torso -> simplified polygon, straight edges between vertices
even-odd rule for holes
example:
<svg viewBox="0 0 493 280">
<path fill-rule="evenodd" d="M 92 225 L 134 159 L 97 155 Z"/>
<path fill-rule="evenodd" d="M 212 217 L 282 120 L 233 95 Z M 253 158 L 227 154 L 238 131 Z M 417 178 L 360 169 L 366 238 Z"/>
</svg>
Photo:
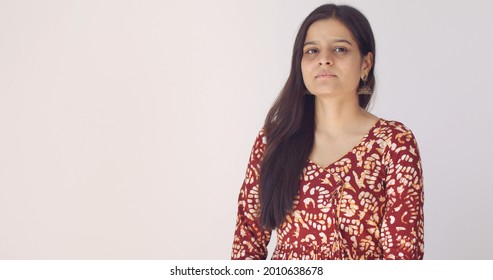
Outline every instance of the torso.
<svg viewBox="0 0 493 280">
<path fill-rule="evenodd" d="M 422 258 L 424 234 L 422 203 L 423 199 L 421 165 L 418 150 L 412 133 L 402 123 L 380 119 L 364 134 L 365 138 L 335 162 L 325 168 L 307 160 L 303 169 L 298 193 L 294 198 L 292 211 L 288 213 L 284 222 L 276 228 L 277 243 L 271 259 L 361 259 L 406 258 L 415 259 Z M 238 222 L 234 242 L 232 259 L 265 259 L 267 255 L 267 248 L 271 235 L 271 230 L 265 230 L 256 222 L 260 211 L 259 188 L 259 178 L 261 163 L 268 140 L 263 130 L 259 134 L 253 147 L 244 183 L 240 192 Z M 397 156 L 405 159 L 398 166 L 392 163 Z"/>
<path fill-rule="evenodd" d="M 423 253 L 412 251 L 420 245 L 411 245 L 422 242 L 422 224 L 415 224 L 417 220 L 422 221 L 421 211 L 414 204 L 422 200 L 419 180 L 420 176 L 419 157 L 412 145 L 412 134 L 400 123 L 380 119 L 364 133 L 355 145 L 346 150 L 342 150 L 351 145 L 340 142 L 339 150 L 342 156 L 332 154 L 333 157 L 339 157 L 323 166 L 307 161 L 302 173 L 299 190 L 293 202 L 293 209 L 287 216 L 286 220 L 276 230 L 278 243 L 271 259 L 383 259 L 386 253 L 390 258 L 403 257 L 389 254 L 394 240 L 399 241 L 393 244 L 400 247 L 401 253 L 416 256 Z M 397 172 L 404 178 L 414 178 L 415 184 L 408 183 L 407 187 L 413 191 L 400 193 L 400 203 L 392 210 L 395 223 L 391 220 L 389 225 L 384 223 L 388 202 L 387 192 L 397 193 L 397 187 L 403 187 L 397 181 Z M 409 159 L 403 162 L 401 167 L 390 163 L 393 154 L 400 150 L 408 150 Z M 392 240 L 383 237 L 393 235 Z M 390 187 L 395 189 L 389 192 Z M 409 240 L 404 242 L 398 240 Z"/>
</svg>

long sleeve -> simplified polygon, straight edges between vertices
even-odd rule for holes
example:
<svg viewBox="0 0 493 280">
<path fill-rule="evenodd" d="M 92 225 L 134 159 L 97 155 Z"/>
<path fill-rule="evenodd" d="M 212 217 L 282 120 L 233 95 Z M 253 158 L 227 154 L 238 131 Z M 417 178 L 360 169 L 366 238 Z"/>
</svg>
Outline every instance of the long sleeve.
<svg viewBox="0 0 493 280">
<path fill-rule="evenodd" d="M 259 195 L 258 182 L 259 178 L 260 162 L 262 158 L 265 147 L 265 136 L 262 129 L 256 138 L 255 143 L 252 149 L 246 173 L 245 179 L 242 185 L 238 199 L 238 208 L 236 226 L 233 243 L 231 259 L 267 259 L 267 246 L 270 240 L 271 235 L 271 231 L 263 230 L 257 220 L 259 215 Z"/>
<path fill-rule="evenodd" d="M 383 259 L 422 259 L 424 254 L 424 213 L 423 209 L 424 201 L 424 197 L 422 171 L 421 161 L 417 143 L 412 132 L 403 125 L 400 129 L 396 129 L 388 141 L 387 149 L 385 159 L 386 163 L 386 176 L 385 180 L 386 188 L 386 204 L 384 216 L 382 223 L 380 242 L 383 248 Z"/>
</svg>

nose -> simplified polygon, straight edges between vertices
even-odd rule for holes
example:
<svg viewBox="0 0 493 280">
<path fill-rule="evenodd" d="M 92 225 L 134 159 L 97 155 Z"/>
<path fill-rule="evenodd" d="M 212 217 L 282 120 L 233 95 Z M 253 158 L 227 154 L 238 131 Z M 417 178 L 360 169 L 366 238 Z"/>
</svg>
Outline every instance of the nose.
<svg viewBox="0 0 493 280">
<path fill-rule="evenodd" d="M 322 54 L 321 52 L 319 63 L 320 66 L 325 64 L 326 65 L 331 65 L 332 63 L 332 59 L 329 53 L 330 52 L 323 52 Z"/>
</svg>

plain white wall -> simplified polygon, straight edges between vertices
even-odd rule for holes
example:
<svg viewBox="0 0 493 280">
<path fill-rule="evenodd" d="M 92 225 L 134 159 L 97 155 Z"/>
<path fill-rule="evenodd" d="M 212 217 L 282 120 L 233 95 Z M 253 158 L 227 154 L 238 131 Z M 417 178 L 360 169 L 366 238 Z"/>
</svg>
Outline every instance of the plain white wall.
<svg viewBox="0 0 493 280">
<path fill-rule="evenodd" d="M 81 1 L 24 1 L 0 0 L 0 259 L 229 259 L 236 216 L 236 202 L 253 142 L 267 112 L 287 77 L 295 34 L 303 19 L 324 1 L 197 1 Z M 376 35 L 378 88 L 372 112 L 380 117 L 402 121 L 415 132 L 422 155 L 425 183 L 426 259 L 493 259 L 492 180 L 492 91 L 493 39 L 491 35 L 493 1 L 358 1 L 339 2 L 354 5 L 368 17 Z"/>
</svg>

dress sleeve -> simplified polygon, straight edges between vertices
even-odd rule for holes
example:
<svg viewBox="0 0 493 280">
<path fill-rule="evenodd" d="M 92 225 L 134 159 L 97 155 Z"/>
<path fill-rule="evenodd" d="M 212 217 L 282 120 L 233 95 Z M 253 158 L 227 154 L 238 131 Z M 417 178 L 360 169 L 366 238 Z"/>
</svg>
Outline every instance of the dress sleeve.
<svg viewBox="0 0 493 280">
<path fill-rule="evenodd" d="M 424 213 L 423 209 L 424 201 L 424 197 L 422 171 L 421 160 L 416 140 L 412 132 L 404 127 L 393 134 L 389 142 L 386 158 L 386 203 L 384 217 L 382 224 L 380 242 L 383 248 L 383 259 L 422 259 L 424 254 Z"/>
<path fill-rule="evenodd" d="M 259 178 L 260 162 L 262 158 L 265 147 L 265 136 L 262 129 L 258 135 L 253 146 L 250 157 L 246 173 L 245 179 L 242 185 L 238 199 L 238 210 L 231 259 L 267 259 L 267 246 L 270 240 L 271 234 L 271 230 L 264 230 L 258 222 L 259 212 L 259 201 L 258 182 Z"/>
</svg>

